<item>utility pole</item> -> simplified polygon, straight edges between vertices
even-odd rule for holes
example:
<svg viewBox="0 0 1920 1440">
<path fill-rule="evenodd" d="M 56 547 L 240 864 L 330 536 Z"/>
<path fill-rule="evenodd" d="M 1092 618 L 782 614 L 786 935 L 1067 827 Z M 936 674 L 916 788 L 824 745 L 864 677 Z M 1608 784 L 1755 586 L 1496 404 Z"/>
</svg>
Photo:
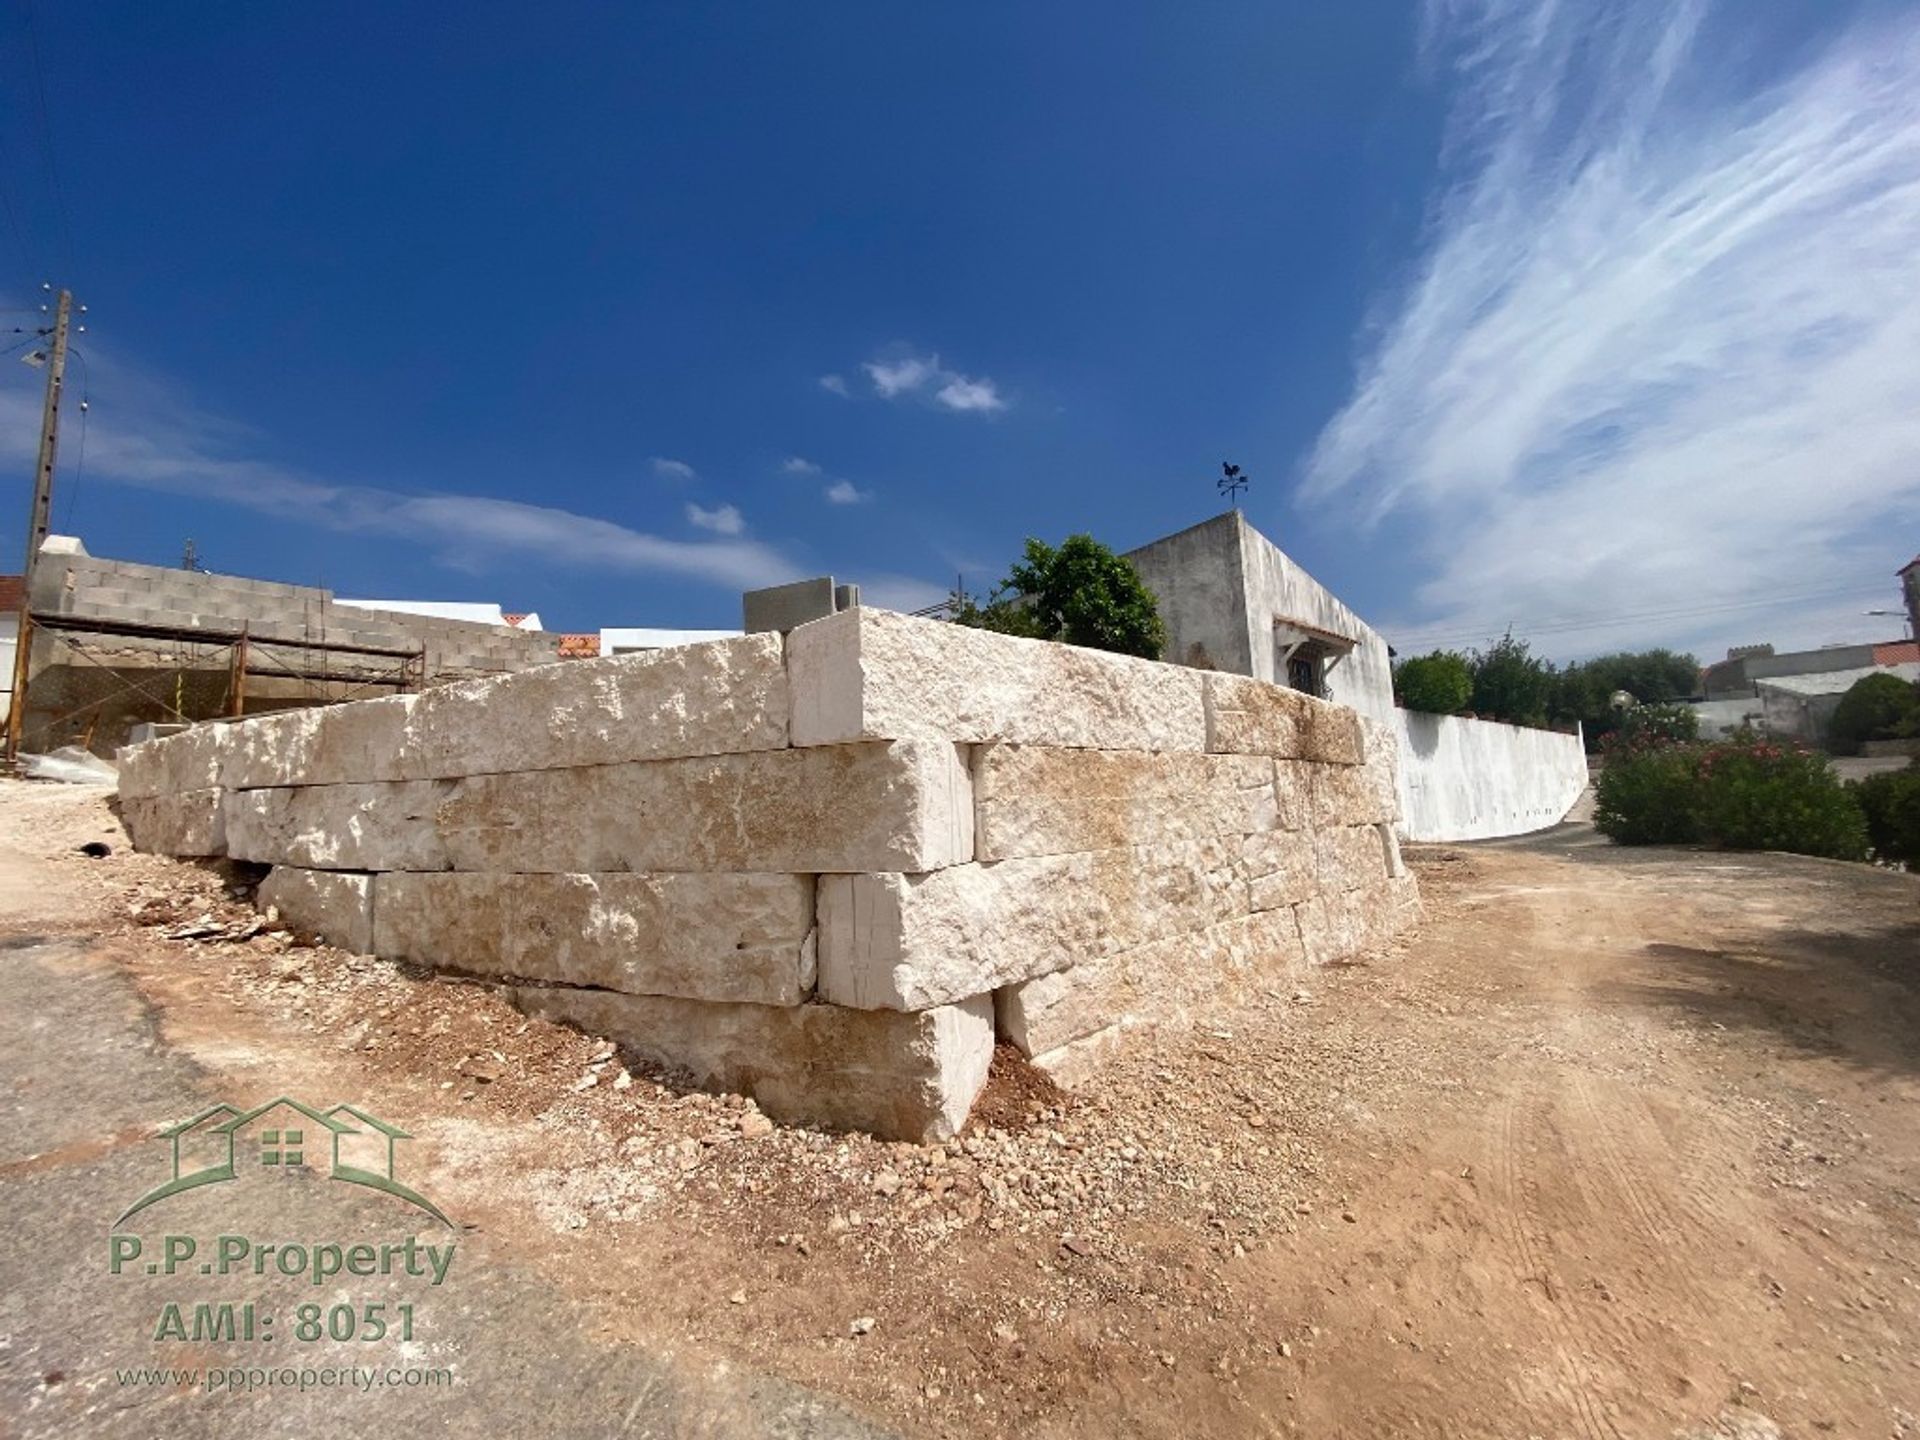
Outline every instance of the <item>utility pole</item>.
<svg viewBox="0 0 1920 1440">
<path fill-rule="evenodd" d="M 24 723 L 32 638 L 30 609 L 33 576 L 40 552 L 49 532 L 53 481 L 58 437 L 59 412 L 68 350 L 69 331 L 73 302 L 70 290 L 59 291 L 54 318 L 38 454 L 19 609 L 12 694 L 7 723 L 5 758 L 11 764 L 18 755 Z"/>
</svg>

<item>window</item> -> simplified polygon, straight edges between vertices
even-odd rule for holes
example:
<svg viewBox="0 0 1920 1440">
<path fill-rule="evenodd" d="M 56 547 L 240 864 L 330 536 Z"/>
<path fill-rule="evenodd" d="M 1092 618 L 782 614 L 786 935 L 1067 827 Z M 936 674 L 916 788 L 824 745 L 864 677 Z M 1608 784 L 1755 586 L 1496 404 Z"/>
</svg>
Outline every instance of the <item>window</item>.
<svg viewBox="0 0 1920 1440">
<path fill-rule="evenodd" d="M 302 1146 L 304 1132 L 299 1129 L 263 1131 L 261 1137 L 261 1162 L 263 1166 L 298 1166 L 303 1163 Z"/>
</svg>

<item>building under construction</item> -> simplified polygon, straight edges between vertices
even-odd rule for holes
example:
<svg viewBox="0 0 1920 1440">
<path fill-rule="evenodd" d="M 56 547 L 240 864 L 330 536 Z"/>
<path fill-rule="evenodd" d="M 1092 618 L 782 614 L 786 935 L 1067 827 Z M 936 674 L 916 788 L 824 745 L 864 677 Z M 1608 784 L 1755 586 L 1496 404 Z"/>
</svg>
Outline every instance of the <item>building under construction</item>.
<svg viewBox="0 0 1920 1440">
<path fill-rule="evenodd" d="M 450 680 L 515 671 L 559 659 L 560 635 L 341 603 L 326 589 L 96 558 L 75 537 L 51 536 L 41 549 L 31 575 L 24 642 L 30 648 L 17 748 L 38 753 L 73 744 L 109 756 L 139 723 L 179 723 L 405 692 Z"/>
</svg>

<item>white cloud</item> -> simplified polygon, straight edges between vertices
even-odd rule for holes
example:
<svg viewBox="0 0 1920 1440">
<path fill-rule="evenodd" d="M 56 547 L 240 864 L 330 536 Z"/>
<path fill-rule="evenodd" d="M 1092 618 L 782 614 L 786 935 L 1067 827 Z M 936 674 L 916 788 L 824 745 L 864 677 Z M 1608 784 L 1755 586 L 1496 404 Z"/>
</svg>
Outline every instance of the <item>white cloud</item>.
<svg viewBox="0 0 1920 1440">
<path fill-rule="evenodd" d="M 1920 30 L 1851 29 L 1767 89 L 1730 97 L 1723 48 L 1701 38 L 1708 24 L 1743 23 L 1744 10 L 1710 17 L 1704 4 L 1640 0 L 1613 7 L 1539 6 L 1519 0 L 1430 0 L 1427 46 L 1455 89 L 1439 190 L 1418 272 L 1373 320 L 1352 397 L 1321 434 L 1305 466 L 1302 505 L 1355 504 L 1369 521 L 1396 514 L 1417 541 L 1412 627 L 1389 630 L 1404 653 L 1414 636 L 1547 629 L 1540 648 L 1564 655 L 1652 642 L 1696 645 L 1707 659 L 1730 639 L 1795 644 L 1881 633 L 1884 622 L 1846 619 L 1847 611 L 1896 603 L 1891 571 L 1912 554 L 1911 517 L 1920 510 Z"/>
<path fill-rule="evenodd" d="M 786 458 L 781 467 L 781 473 L 804 476 L 815 476 L 821 474 L 822 466 L 797 456 Z"/>
<path fill-rule="evenodd" d="M 862 503 L 872 498 L 872 492 L 861 490 L 848 480 L 841 479 L 835 481 L 824 489 L 824 496 L 829 503 L 837 505 L 850 505 Z"/>
<path fill-rule="evenodd" d="M 412 494 L 369 484 L 321 482 L 280 463 L 247 457 L 244 450 L 263 441 L 249 429 L 199 411 L 176 388 L 115 360 L 111 350 L 98 342 L 89 347 L 92 401 L 85 451 L 86 494 L 76 529 L 85 534 L 85 513 L 101 503 L 92 487 L 103 482 L 244 508 L 263 515 L 262 536 L 284 535 L 301 526 L 431 547 L 435 564 L 474 571 L 520 564 L 529 556 L 595 570 L 676 576 L 736 590 L 801 578 L 807 571 L 771 545 L 746 539 L 674 540 L 556 507 L 466 494 Z M 38 433 L 40 401 L 33 375 L 23 369 L 19 380 L 0 369 L 0 462 L 25 470 Z M 55 508 L 56 528 L 67 525 L 77 441 L 64 444 Z"/>
<path fill-rule="evenodd" d="M 1006 402 L 998 393 L 995 383 L 988 379 L 976 379 L 955 375 L 950 377 L 936 394 L 936 401 L 948 409 L 961 412 L 996 412 L 1006 409 Z"/>
<path fill-rule="evenodd" d="M 696 478 L 696 472 L 693 466 L 681 460 L 662 457 L 653 457 L 650 462 L 654 475 L 659 478 L 676 481 L 690 481 Z"/>
<path fill-rule="evenodd" d="M 821 388 L 843 398 L 850 398 L 851 391 L 844 377 L 836 373 L 823 374 L 818 379 L 818 383 Z"/>
<path fill-rule="evenodd" d="M 903 396 L 929 394 L 932 402 L 948 410 L 961 413 L 996 413 L 1009 407 L 993 379 L 965 376 L 944 366 L 938 354 L 908 355 L 866 362 L 863 366 L 880 398 L 895 399 Z"/>
<path fill-rule="evenodd" d="M 745 530 L 745 522 L 741 513 L 733 504 L 725 504 L 709 509 L 690 502 L 685 507 L 686 517 L 693 526 L 726 536 L 737 536 Z"/>
<path fill-rule="evenodd" d="M 927 357 L 906 357 L 898 360 L 868 362 L 863 367 L 871 379 L 878 394 L 884 399 L 919 390 L 940 375 L 938 355 Z"/>
<path fill-rule="evenodd" d="M 863 605 L 909 613 L 930 607 L 949 598 L 949 588 L 919 578 L 894 574 L 873 574 L 860 579 L 861 599 Z"/>
</svg>

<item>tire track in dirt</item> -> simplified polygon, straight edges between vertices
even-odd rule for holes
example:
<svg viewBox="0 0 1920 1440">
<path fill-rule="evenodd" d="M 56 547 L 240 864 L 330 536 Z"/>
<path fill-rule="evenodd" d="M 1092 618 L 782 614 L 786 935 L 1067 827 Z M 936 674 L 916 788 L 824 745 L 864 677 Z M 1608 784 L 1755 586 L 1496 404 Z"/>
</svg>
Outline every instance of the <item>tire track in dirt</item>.
<svg viewBox="0 0 1920 1440">
<path fill-rule="evenodd" d="M 1545 1316 L 1555 1335 L 1554 1358 L 1563 1379 L 1554 1388 L 1589 1440 L 1621 1440 L 1621 1434 L 1598 1397 L 1605 1391 L 1588 1358 L 1593 1348 L 1580 1315 L 1565 1303 L 1571 1288 L 1552 1257 L 1551 1240 L 1537 1227 L 1542 1207 L 1536 1179 L 1522 1169 L 1521 1148 L 1516 1142 L 1516 1114 L 1520 1104 L 1510 1095 L 1497 1107 L 1491 1140 L 1499 1216 L 1507 1230 L 1514 1269 L 1521 1285 L 1537 1284 L 1543 1293 Z"/>
</svg>

